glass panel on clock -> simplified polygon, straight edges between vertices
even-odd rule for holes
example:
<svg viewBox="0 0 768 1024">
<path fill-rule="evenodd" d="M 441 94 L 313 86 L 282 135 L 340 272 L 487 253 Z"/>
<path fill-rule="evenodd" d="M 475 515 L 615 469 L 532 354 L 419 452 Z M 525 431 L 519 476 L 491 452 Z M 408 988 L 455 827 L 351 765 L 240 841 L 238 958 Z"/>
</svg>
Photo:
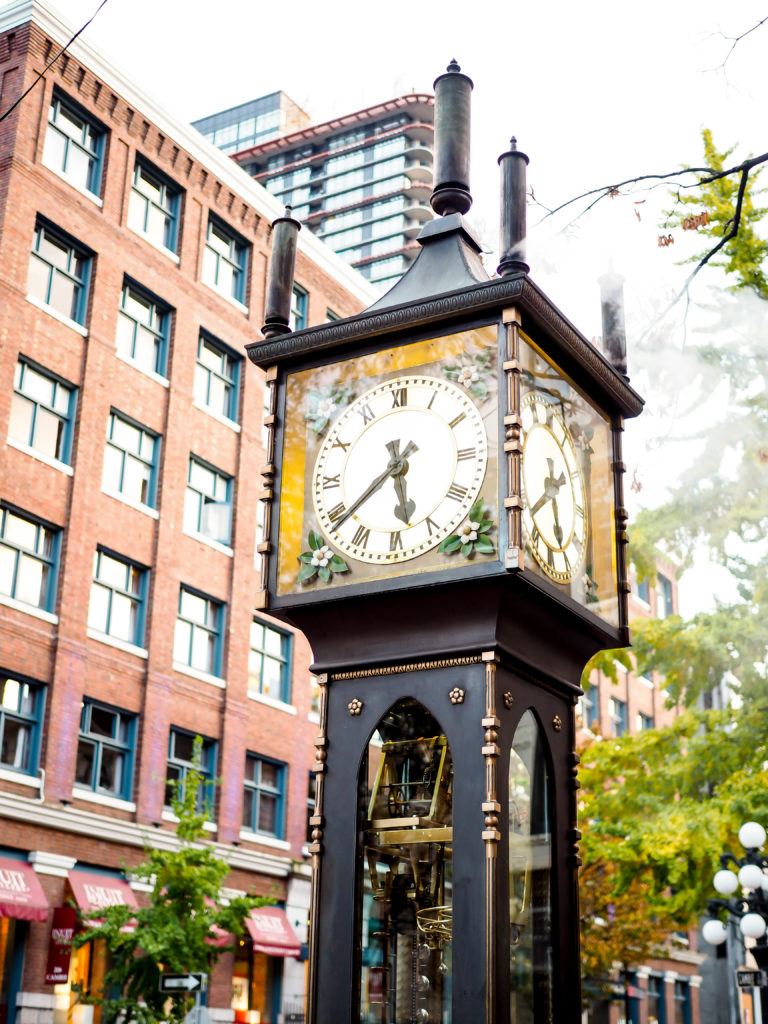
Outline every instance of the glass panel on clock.
<svg viewBox="0 0 768 1024">
<path fill-rule="evenodd" d="M 523 525 L 525 568 L 555 583 L 582 606 L 617 626 L 618 612 L 614 518 L 614 489 L 611 421 L 529 339 L 521 338 L 520 354 L 522 367 L 521 408 L 523 451 L 522 459 Z"/>
<path fill-rule="evenodd" d="M 416 701 L 408 697 L 395 704 L 379 723 L 361 767 L 359 818 L 364 822 L 358 846 L 358 914 L 357 933 L 359 1001 L 359 1020 L 371 1024 L 409 1024 L 413 1021 L 451 1024 L 452 928 L 452 794 L 453 772 L 451 752 L 441 728 L 429 711 Z"/>
</svg>

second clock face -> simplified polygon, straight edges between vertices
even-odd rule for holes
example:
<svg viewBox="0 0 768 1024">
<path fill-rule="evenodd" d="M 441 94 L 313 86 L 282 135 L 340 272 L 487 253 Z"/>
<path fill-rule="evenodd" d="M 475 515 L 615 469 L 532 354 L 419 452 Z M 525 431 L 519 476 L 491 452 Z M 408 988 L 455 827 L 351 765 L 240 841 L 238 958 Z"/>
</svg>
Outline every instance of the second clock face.
<svg viewBox="0 0 768 1024">
<path fill-rule="evenodd" d="M 378 564 L 403 562 L 427 552 L 457 530 L 477 498 L 485 476 L 488 454 L 488 443 L 482 418 L 468 391 L 443 378 L 416 374 L 395 377 L 367 390 L 347 407 L 325 436 L 315 461 L 312 476 L 313 506 L 323 533 L 337 549 L 359 561 Z"/>
</svg>

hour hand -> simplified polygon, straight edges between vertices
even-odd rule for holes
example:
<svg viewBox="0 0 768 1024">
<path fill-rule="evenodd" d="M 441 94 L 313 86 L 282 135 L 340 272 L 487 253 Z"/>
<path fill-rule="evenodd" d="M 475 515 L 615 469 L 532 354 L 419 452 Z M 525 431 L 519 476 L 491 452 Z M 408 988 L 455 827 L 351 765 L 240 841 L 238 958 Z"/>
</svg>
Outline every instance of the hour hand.
<svg viewBox="0 0 768 1024">
<path fill-rule="evenodd" d="M 409 467 L 407 460 L 408 456 L 418 449 L 412 441 L 408 443 L 402 453 L 399 450 L 399 440 L 393 440 L 387 444 L 387 448 L 390 453 L 391 459 L 393 480 L 398 500 L 394 510 L 394 515 L 407 526 L 415 510 L 415 501 L 407 499 L 407 488 L 405 476 Z"/>
<path fill-rule="evenodd" d="M 415 501 L 407 499 L 406 481 L 404 474 L 399 474 L 394 476 L 393 480 L 398 499 L 398 503 L 394 509 L 394 515 L 405 524 L 408 524 L 415 511 Z"/>
</svg>

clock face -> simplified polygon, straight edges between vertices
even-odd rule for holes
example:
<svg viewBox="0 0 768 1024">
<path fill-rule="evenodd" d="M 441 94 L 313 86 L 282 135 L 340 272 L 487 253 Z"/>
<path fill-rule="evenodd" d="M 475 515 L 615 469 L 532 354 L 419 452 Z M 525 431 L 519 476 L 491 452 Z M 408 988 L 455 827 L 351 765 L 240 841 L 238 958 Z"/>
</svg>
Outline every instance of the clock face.
<svg viewBox="0 0 768 1024">
<path fill-rule="evenodd" d="M 275 600 L 314 599 L 353 586 L 441 570 L 475 571 L 486 562 L 499 563 L 498 330 L 496 323 L 415 341 L 287 373 L 282 394 L 282 440 L 277 537 L 273 575 Z"/>
<path fill-rule="evenodd" d="M 532 554 L 545 574 L 560 584 L 570 582 L 582 565 L 585 555 L 588 526 L 587 494 L 578 456 L 570 433 L 557 404 L 534 391 L 525 396 L 520 412 L 524 435 L 523 461 L 523 482 L 525 502 L 524 521 Z"/>
<path fill-rule="evenodd" d="M 334 547 L 355 560 L 377 564 L 405 562 L 433 549 L 457 530 L 475 503 L 485 476 L 488 452 L 487 436 L 481 414 L 467 390 L 446 379 L 424 374 L 394 377 L 367 390 L 344 410 L 328 431 L 317 454 L 312 475 L 313 504 L 322 534 Z"/>
</svg>

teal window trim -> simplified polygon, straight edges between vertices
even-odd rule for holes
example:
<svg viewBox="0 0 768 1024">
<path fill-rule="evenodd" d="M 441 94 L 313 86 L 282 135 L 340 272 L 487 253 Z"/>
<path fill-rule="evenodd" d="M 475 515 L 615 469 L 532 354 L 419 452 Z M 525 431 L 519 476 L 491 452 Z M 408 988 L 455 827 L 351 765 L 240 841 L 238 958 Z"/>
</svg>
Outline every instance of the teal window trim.
<svg viewBox="0 0 768 1024">
<path fill-rule="evenodd" d="M 239 393 L 242 358 L 225 344 L 206 331 L 201 330 L 198 343 L 198 350 L 194 383 L 195 397 L 206 407 L 234 422 L 238 422 Z M 223 406 L 218 410 L 217 405 Z"/>
<path fill-rule="evenodd" d="M 143 646 L 145 630 L 147 593 L 149 572 L 147 568 L 106 548 L 99 546 L 94 555 L 93 577 L 89 615 L 89 626 L 108 636 L 139 647 Z M 128 635 L 124 635 L 119 626 L 121 614 L 125 614 L 126 607 L 133 620 Z M 96 607 L 97 594 L 106 599 L 101 608 Z M 117 571 L 124 571 L 124 580 L 118 580 L 116 576 Z"/>
<path fill-rule="evenodd" d="M 83 155 L 88 162 L 85 180 L 82 184 L 84 189 L 96 196 L 100 195 L 107 130 L 104 125 L 78 104 L 55 87 L 49 111 L 47 132 L 55 132 L 63 142 L 61 157 L 61 167 L 55 168 L 64 178 L 73 178 L 71 165 L 78 155 Z M 82 129 L 78 139 L 72 129 L 76 121 L 82 122 Z"/>
<path fill-rule="evenodd" d="M 79 242 L 43 218 L 38 216 L 35 228 L 31 258 L 30 270 L 37 266 L 38 273 L 31 275 L 31 279 L 37 278 L 40 290 L 35 292 L 35 283 L 30 282 L 32 294 L 43 303 L 79 325 L 85 325 L 93 253 Z M 71 298 L 68 309 L 63 307 L 62 296 L 56 297 L 57 288 L 62 282 L 71 289 Z M 59 265 L 46 256 L 45 249 L 48 245 L 64 254 Z"/>
<path fill-rule="evenodd" d="M 185 495 L 184 516 L 184 526 L 187 531 L 228 546 L 232 540 L 233 478 L 195 455 L 190 455 L 187 487 Z M 218 524 L 215 516 L 211 517 L 210 513 L 214 507 L 226 511 L 226 521 L 225 525 Z"/>
<path fill-rule="evenodd" d="M 193 669 L 220 677 L 223 659 L 223 643 L 225 607 L 223 603 L 196 589 L 182 584 L 180 587 L 179 602 L 174 641 L 174 660 Z M 200 643 L 207 640 L 211 658 L 206 657 L 205 664 L 200 664 Z M 194 604 L 203 601 L 202 616 L 194 616 Z M 185 602 L 185 597 L 191 598 Z"/>
<path fill-rule="evenodd" d="M 151 431 L 135 420 L 112 408 L 108 418 L 106 446 L 108 450 L 107 459 L 113 461 L 118 475 L 116 491 L 151 508 L 156 508 L 156 498 L 160 441 L 159 435 Z M 146 484 L 146 494 L 135 500 L 129 491 L 131 472 L 138 468 Z M 129 450 L 118 436 L 121 424 L 136 432 L 137 447 L 133 450 Z M 107 469 L 105 464 L 105 479 L 107 475 Z"/>
<path fill-rule="evenodd" d="M 64 464 L 70 465 L 77 389 L 68 381 L 21 354 L 17 362 L 14 381 L 14 392 L 9 435 L 33 449 L 38 450 Z M 53 421 L 58 423 L 57 436 L 53 452 L 48 452 L 42 442 L 46 426 Z M 17 419 L 14 413 L 23 415 L 24 408 L 30 409 L 25 433 L 11 434 Z M 35 377 L 44 377 L 51 389 L 50 398 L 46 400 L 35 386 Z"/>
<path fill-rule="evenodd" d="M 181 195 L 183 190 L 173 181 L 142 157 L 137 155 L 134 170 L 131 199 L 131 204 L 137 218 L 135 225 L 144 235 L 157 242 L 174 254 L 178 252 Z M 163 239 L 154 239 L 151 228 L 153 213 L 160 216 L 164 220 Z M 139 203 L 143 204 L 143 209 L 139 208 Z M 141 188 L 144 181 L 147 185 Z"/>
<path fill-rule="evenodd" d="M 0 510 L 0 592 L 13 599 L 48 612 L 52 612 L 55 602 L 61 529 L 9 504 L 2 504 Z M 25 600 L 32 592 L 28 590 L 30 573 L 32 572 L 31 583 L 39 595 L 35 601 Z M 30 544 L 13 536 L 22 530 L 29 535 Z M 39 576 L 39 586 L 35 586 L 35 576 Z"/>
<path fill-rule="evenodd" d="M 265 835 L 278 839 L 283 839 L 285 830 L 285 802 L 287 766 L 284 762 L 250 752 L 246 753 L 246 769 L 244 781 L 243 827 L 252 832 Z M 269 815 L 269 811 L 264 809 L 272 806 L 274 814 L 274 828 L 266 828 L 263 824 L 264 817 Z M 275 781 L 272 782 L 265 778 L 264 767 L 274 770 Z"/>
<path fill-rule="evenodd" d="M 657 1024 L 666 1024 L 667 1021 L 665 983 L 663 975 L 651 972 L 648 978 L 648 1005 L 649 1017 L 651 1014 L 651 1003 L 655 1002 Z"/>
<path fill-rule="evenodd" d="M 194 766 L 192 759 L 192 751 L 196 734 L 187 730 L 171 727 L 169 737 L 166 783 L 165 804 L 167 808 L 171 807 L 172 788 L 170 782 L 175 781 L 181 784 L 178 794 L 183 800 L 184 787 L 188 773 Z M 201 759 L 198 770 L 203 779 L 198 794 L 197 808 L 199 812 L 205 812 L 209 820 L 213 818 L 215 787 L 215 772 L 217 753 L 217 742 L 202 736 Z"/>
<path fill-rule="evenodd" d="M 675 1024 L 691 1024 L 691 1009 L 690 986 L 688 980 L 675 980 L 673 995 L 675 1003 Z"/>
<path fill-rule="evenodd" d="M 0 768 L 34 776 L 38 771 L 42 722 L 44 718 L 46 686 L 23 676 L 2 672 L 0 676 Z"/>
<path fill-rule="evenodd" d="M 125 338 L 120 340 L 121 329 L 118 333 L 118 351 L 123 347 L 125 356 L 142 367 L 163 377 L 166 373 L 171 315 L 172 311 L 170 307 L 146 288 L 126 276 L 122 288 L 119 316 L 124 324 Z M 154 357 L 151 367 L 136 354 L 143 332 L 153 340 Z M 139 319 L 131 309 L 132 302 L 146 310 L 145 318 Z"/>
<path fill-rule="evenodd" d="M 308 292 L 299 285 L 294 285 L 292 293 L 290 316 L 290 328 L 294 331 L 304 329 L 307 325 L 308 299 Z"/>
<path fill-rule="evenodd" d="M 79 788 L 129 801 L 132 793 L 134 752 L 137 716 L 114 706 L 86 698 L 82 704 L 76 767 L 75 790 Z M 104 781 L 111 772 L 115 772 L 115 781 L 108 785 Z M 104 727 L 108 721 L 110 726 L 110 733 Z"/>
<path fill-rule="evenodd" d="M 290 704 L 293 654 L 293 635 L 255 616 L 251 625 L 248 682 L 249 692 L 255 692 Z M 265 691 L 265 685 L 269 689 L 268 667 L 279 667 L 280 680 L 278 696 Z"/>
<path fill-rule="evenodd" d="M 246 283 L 249 245 L 244 238 L 213 214 L 209 214 L 208 224 L 203 265 L 204 281 L 243 304 L 246 300 Z M 231 283 L 225 287 L 224 282 L 229 274 Z"/>
</svg>

